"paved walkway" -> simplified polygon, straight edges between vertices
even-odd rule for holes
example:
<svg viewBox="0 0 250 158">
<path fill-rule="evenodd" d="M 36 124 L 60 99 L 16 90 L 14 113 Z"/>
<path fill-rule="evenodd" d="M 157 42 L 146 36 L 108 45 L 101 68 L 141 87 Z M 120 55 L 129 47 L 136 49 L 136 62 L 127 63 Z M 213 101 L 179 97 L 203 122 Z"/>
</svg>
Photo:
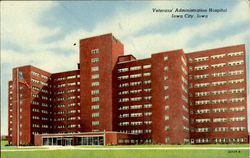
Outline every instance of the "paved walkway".
<svg viewBox="0 0 250 158">
<path fill-rule="evenodd" d="M 15 149 L 11 149 L 5 150 L 3 149 L 0 151 L 5 152 L 23 151 L 40 151 L 47 150 L 45 151 L 62 150 L 249 150 L 250 152 L 250 147 L 143 147 L 137 148 L 117 147 L 113 147 L 107 148 L 103 147 L 97 148 L 99 147 L 84 147 L 66 146 L 42 146 L 47 148 L 43 149 L 32 149 L 28 148 L 28 149 L 23 148 Z"/>
</svg>

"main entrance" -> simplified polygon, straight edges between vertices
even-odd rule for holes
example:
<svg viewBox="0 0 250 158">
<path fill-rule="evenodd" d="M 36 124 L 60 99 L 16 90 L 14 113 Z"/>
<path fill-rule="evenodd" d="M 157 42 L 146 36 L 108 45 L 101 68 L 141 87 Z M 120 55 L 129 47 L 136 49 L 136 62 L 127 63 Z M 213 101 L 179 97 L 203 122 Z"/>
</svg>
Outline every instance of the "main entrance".
<svg viewBox="0 0 250 158">
<path fill-rule="evenodd" d="M 78 136 L 74 137 L 43 137 L 42 140 L 42 144 L 45 145 L 63 145 L 67 146 L 76 145 L 85 145 L 89 146 L 96 145 L 104 145 L 104 137 L 102 136 Z"/>
</svg>

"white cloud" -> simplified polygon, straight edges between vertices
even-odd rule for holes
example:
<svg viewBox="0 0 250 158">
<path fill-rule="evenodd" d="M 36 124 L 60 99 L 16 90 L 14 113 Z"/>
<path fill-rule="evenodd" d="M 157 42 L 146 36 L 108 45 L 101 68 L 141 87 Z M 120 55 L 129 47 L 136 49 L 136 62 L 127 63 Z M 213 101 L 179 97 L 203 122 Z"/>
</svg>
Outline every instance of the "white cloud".
<svg viewBox="0 0 250 158">
<path fill-rule="evenodd" d="M 77 68 L 78 58 L 78 54 L 76 53 L 70 54 L 64 55 L 66 54 L 61 54 L 48 51 L 44 51 L 42 52 L 40 51 L 36 53 L 29 52 L 24 55 L 12 50 L 4 50 L 2 53 L 2 60 L 6 63 L 10 63 L 11 67 L 15 67 L 25 65 L 32 65 L 42 69 L 49 72 L 54 73 L 60 71 L 70 70 L 72 69 L 73 70 Z"/>
<path fill-rule="evenodd" d="M 6 1 L 2 2 L 1 9 L 1 30 L 2 34 L 1 38 L 1 42 L 10 43 L 14 43 L 20 47 L 24 49 L 42 49 L 44 48 L 40 43 L 43 38 L 52 36 L 58 33 L 61 30 L 58 28 L 52 28 L 44 27 L 38 24 L 39 19 L 42 18 L 42 13 L 56 5 L 54 2 L 46 1 L 47 2 L 23 1 L 19 2 L 15 1 Z"/>
</svg>

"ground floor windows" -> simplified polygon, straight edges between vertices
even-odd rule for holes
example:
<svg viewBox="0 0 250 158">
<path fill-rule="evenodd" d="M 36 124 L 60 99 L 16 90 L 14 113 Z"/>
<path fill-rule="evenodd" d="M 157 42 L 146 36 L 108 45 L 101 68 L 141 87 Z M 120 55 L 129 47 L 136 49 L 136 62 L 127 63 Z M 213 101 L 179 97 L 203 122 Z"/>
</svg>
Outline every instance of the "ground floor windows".
<svg viewBox="0 0 250 158">
<path fill-rule="evenodd" d="M 64 146 L 71 145 L 104 145 L 104 137 L 102 136 L 78 136 L 74 137 L 43 137 L 42 140 L 42 145 L 66 145 Z"/>
</svg>

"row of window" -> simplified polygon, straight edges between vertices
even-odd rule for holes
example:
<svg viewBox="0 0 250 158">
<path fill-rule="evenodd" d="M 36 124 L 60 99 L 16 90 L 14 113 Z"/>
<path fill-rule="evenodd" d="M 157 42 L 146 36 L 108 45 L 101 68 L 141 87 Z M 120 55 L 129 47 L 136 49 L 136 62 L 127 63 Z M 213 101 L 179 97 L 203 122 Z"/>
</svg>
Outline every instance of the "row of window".
<svg viewBox="0 0 250 158">
<path fill-rule="evenodd" d="M 45 75 L 42 74 L 40 75 L 40 73 L 33 71 L 31 71 L 31 73 L 32 75 L 40 77 L 41 76 L 41 77 L 45 79 L 49 79 L 49 77 Z"/>
<path fill-rule="evenodd" d="M 231 122 L 240 121 L 245 121 L 246 118 L 244 116 L 241 116 L 237 117 L 230 117 L 229 119 Z M 202 118 L 198 119 L 195 119 L 195 122 L 198 123 L 207 123 L 211 122 L 211 119 L 209 118 Z M 228 121 L 228 118 L 224 117 L 220 117 L 222 118 L 213 118 L 212 121 L 215 122 L 227 122 Z"/>
<path fill-rule="evenodd" d="M 80 75 L 69 75 L 71 76 L 60 77 L 56 78 L 55 77 L 53 81 L 60 81 L 68 79 L 71 79 L 80 78 Z"/>
<path fill-rule="evenodd" d="M 217 86 L 226 85 L 228 82 L 228 84 L 232 84 L 243 83 L 244 81 L 244 79 L 235 79 L 231 80 L 227 80 L 229 81 L 223 80 L 225 81 L 219 81 L 211 82 L 211 86 Z M 204 83 L 198 83 L 194 84 L 194 88 L 201 88 L 210 86 L 210 83 L 208 82 Z M 189 86 L 189 88 L 192 88 L 192 83 L 190 83 Z"/>
<path fill-rule="evenodd" d="M 65 85 L 70 86 L 80 85 L 80 82 L 69 82 L 71 83 L 66 83 L 68 84 L 64 83 L 56 85 L 54 85 L 54 88 L 58 87 L 57 88 L 65 87 L 67 86 Z"/>
<path fill-rule="evenodd" d="M 60 125 L 54 126 L 54 128 L 58 128 L 59 129 L 64 128 L 68 127 L 66 128 L 76 128 L 76 127 L 80 128 L 80 124 L 68 124 L 70 125 L 65 126 L 67 125 Z"/>
<path fill-rule="evenodd" d="M 142 66 L 138 65 L 140 66 L 132 66 L 129 68 L 121 68 L 117 69 L 118 73 L 121 72 L 133 71 L 137 70 L 141 70 L 142 68 Z M 146 69 L 151 68 L 151 64 L 145 64 L 147 65 L 143 65 L 143 69 Z"/>
<path fill-rule="evenodd" d="M 130 113 L 130 117 L 142 117 L 143 115 L 143 113 L 141 112 L 139 113 Z M 128 118 L 129 116 L 129 114 L 127 113 L 123 113 L 125 114 L 121 114 L 117 117 L 122 118 Z M 144 116 L 151 116 L 152 114 L 152 112 L 144 112 Z"/>
<path fill-rule="evenodd" d="M 227 63 L 224 63 L 212 64 L 210 67 L 213 68 L 225 67 L 226 65 L 231 66 L 241 65 L 245 63 L 244 62 L 243 60 L 239 60 L 237 61 L 231 61 L 226 64 Z M 198 65 L 200 66 L 196 66 L 195 65 L 194 70 L 205 70 L 209 68 L 209 66 L 210 65 Z M 189 71 L 192 71 L 193 69 L 193 67 L 191 66 L 189 66 Z"/>
<path fill-rule="evenodd" d="M 239 75 L 244 73 L 244 70 L 235 70 L 231 71 L 228 71 L 228 75 Z M 211 73 L 211 76 L 214 77 L 219 77 L 226 76 L 227 72 L 218 72 L 216 73 Z M 194 79 L 202 79 L 209 78 L 209 74 L 202 74 L 198 75 L 194 75 Z M 192 79 L 192 75 L 189 75 L 189 79 Z"/>
<path fill-rule="evenodd" d="M 216 95 L 222 94 L 226 94 L 227 92 L 230 93 L 242 93 L 246 90 L 243 88 L 239 88 L 235 89 L 223 90 L 211 91 L 211 94 Z M 201 92 L 195 92 L 195 97 L 201 97 L 210 95 L 210 91 L 205 91 Z M 192 93 L 190 93 L 189 96 L 192 97 Z"/>
<path fill-rule="evenodd" d="M 213 128 L 213 131 L 216 132 L 227 132 L 228 130 L 229 129 L 234 132 L 235 131 L 246 131 L 246 127 L 229 127 L 231 128 L 225 127 L 217 127 Z M 208 127 L 204 127 L 200 128 L 196 128 L 196 132 L 210 132 L 210 128 Z"/>
<path fill-rule="evenodd" d="M 123 122 L 119 122 L 118 125 L 121 126 L 127 126 L 131 125 L 135 126 L 138 125 L 142 125 L 144 122 L 144 125 L 151 125 L 152 123 L 152 121 L 150 120 L 146 121 L 142 122 L 144 121 L 137 121 L 127 122 L 129 121 Z"/>
<path fill-rule="evenodd" d="M 152 96 L 146 96 L 142 97 L 138 97 L 124 98 L 119 98 L 118 101 L 119 103 L 123 102 L 136 101 L 141 101 L 144 97 L 144 100 L 151 100 L 152 98 Z"/>
<path fill-rule="evenodd" d="M 244 54 L 243 51 L 239 51 L 237 52 L 233 52 L 227 53 L 228 58 L 229 57 L 243 55 Z M 196 62 L 205 61 L 209 60 L 209 56 L 206 56 L 202 57 L 198 57 L 194 58 L 195 63 Z M 217 59 L 226 57 L 226 53 L 221 53 L 223 54 L 219 54 L 210 56 L 211 59 Z M 189 62 L 192 62 L 192 58 L 189 58 Z"/>
<path fill-rule="evenodd" d="M 213 141 L 216 143 L 227 143 L 228 141 L 229 139 L 229 141 L 234 143 L 239 142 L 237 143 L 241 142 L 245 142 L 248 140 L 245 138 L 213 138 Z M 195 139 L 195 142 L 198 143 L 210 143 L 211 141 L 211 139 L 209 138 L 199 138 Z"/>
<path fill-rule="evenodd" d="M 54 121 L 58 121 L 71 120 L 77 120 L 75 119 L 80 120 L 80 116 L 75 117 L 75 116 L 71 117 L 64 117 L 54 118 Z"/>
<path fill-rule="evenodd" d="M 239 98 L 235 98 L 225 99 L 219 99 L 211 100 L 213 102 L 210 102 L 210 100 L 200 100 L 195 101 L 195 105 L 201 105 L 214 104 L 227 103 L 228 101 L 231 102 L 241 102 L 245 101 L 245 98 L 243 97 Z"/>
<path fill-rule="evenodd" d="M 68 111 L 65 110 L 54 112 L 54 114 L 59 114 L 72 113 L 76 113 L 76 112 L 80 113 L 80 110 L 76 110 L 72 109 L 74 110 L 66 110 Z"/>
<path fill-rule="evenodd" d="M 245 110 L 245 106 L 237 106 L 233 107 L 230 107 L 229 110 L 231 112 L 236 112 L 243 111 Z M 227 112 L 227 108 L 225 107 L 220 107 L 222 108 L 217 108 L 211 109 L 214 113 L 216 113 Z M 203 114 L 210 113 L 210 109 L 197 109 L 196 111 L 195 109 L 195 113 L 198 114 Z M 190 110 L 190 113 L 193 114 L 193 110 Z"/>
<path fill-rule="evenodd" d="M 142 109 L 143 107 L 143 105 L 139 104 L 140 105 L 134 105 L 126 106 L 122 106 L 118 107 L 118 110 L 122 110 L 135 109 Z M 152 104 L 144 104 L 144 109 L 145 108 L 152 108 Z"/>
<path fill-rule="evenodd" d="M 48 83 L 42 81 L 36 80 L 38 79 L 31 78 L 31 80 L 33 83 L 40 84 L 44 86 L 48 86 Z"/>
</svg>

